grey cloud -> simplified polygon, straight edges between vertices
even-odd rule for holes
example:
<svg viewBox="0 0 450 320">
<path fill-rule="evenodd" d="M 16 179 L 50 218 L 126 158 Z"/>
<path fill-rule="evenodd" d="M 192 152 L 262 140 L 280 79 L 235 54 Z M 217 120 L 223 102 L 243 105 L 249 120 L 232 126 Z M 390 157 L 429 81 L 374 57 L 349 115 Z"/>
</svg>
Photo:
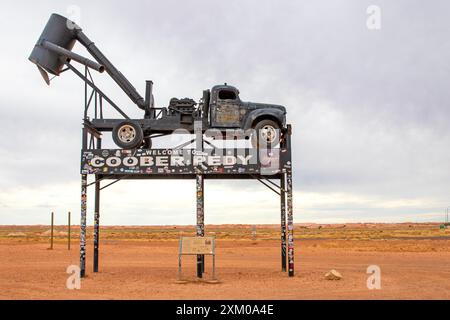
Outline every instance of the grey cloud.
<svg viewBox="0 0 450 320">
<path fill-rule="evenodd" d="M 450 133 L 449 126 L 450 112 L 449 67 L 450 45 L 447 40 L 450 30 L 448 1 L 376 1 L 382 10 L 382 30 L 369 32 L 366 27 L 366 9 L 373 1 L 229 1 L 225 2 L 196 0 L 187 2 L 172 1 L 128 2 L 96 2 L 80 1 L 82 25 L 88 34 L 139 90 L 143 91 L 144 79 L 154 79 L 157 104 L 164 107 L 172 96 L 199 98 L 202 90 L 217 83 L 228 82 L 240 87 L 243 99 L 279 103 L 287 106 L 289 120 L 294 126 L 295 190 L 313 192 L 346 192 L 355 194 L 413 198 L 425 196 L 434 198 L 437 204 L 448 197 L 450 174 Z M 0 94 L 1 136 L 10 135 L 10 139 L 0 139 L 2 163 L 0 188 L 78 180 L 78 170 L 82 97 L 83 88 L 74 75 L 66 74 L 54 80 L 50 88 L 43 86 L 36 70 L 26 59 L 51 12 L 66 14 L 66 8 L 74 1 L 41 1 L 39 5 L 17 1 L 4 4 L 0 21 L 0 36 L 11 45 L 1 51 L 0 66 L 4 73 Z M 110 80 L 103 76 L 97 81 L 133 116 L 141 116 Z M 251 190 L 255 185 L 244 182 L 241 187 Z M 22 160 L 24 153 L 33 153 L 32 159 Z M 15 16 L 25 17 L 21 24 L 16 21 Z"/>
</svg>

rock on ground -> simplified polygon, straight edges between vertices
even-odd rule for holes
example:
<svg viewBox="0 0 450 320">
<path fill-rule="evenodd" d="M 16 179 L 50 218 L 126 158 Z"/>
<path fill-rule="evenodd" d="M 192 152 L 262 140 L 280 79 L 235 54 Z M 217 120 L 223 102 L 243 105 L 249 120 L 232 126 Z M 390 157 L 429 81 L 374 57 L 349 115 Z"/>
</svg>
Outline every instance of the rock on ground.
<svg viewBox="0 0 450 320">
<path fill-rule="evenodd" d="M 343 278 L 341 274 L 337 271 L 333 269 L 334 270 L 332 270 L 325 274 L 325 279 L 328 280 L 339 280 Z"/>
</svg>

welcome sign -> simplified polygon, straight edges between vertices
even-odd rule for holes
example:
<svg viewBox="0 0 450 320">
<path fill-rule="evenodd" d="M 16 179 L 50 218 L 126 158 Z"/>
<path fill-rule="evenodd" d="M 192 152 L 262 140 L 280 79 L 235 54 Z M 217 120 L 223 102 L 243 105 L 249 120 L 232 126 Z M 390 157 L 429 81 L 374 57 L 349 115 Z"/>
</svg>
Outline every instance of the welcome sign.
<svg viewBox="0 0 450 320">
<path fill-rule="evenodd" d="M 255 149 L 211 149 L 207 151 L 198 151 L 194 149 L 142 149 L 134 150 L 112 149 L 97 149 L 82 152 L 81 163 L 81 174 L 132 174 L 136 175 L 155 174 L 195 174 L 200 172 L 204 174 L 262 174 L 267 175 L 279 173 L 281 168 L 287 165 L 283 160 L 284 149 L 259 150 Z"/>
</svg>

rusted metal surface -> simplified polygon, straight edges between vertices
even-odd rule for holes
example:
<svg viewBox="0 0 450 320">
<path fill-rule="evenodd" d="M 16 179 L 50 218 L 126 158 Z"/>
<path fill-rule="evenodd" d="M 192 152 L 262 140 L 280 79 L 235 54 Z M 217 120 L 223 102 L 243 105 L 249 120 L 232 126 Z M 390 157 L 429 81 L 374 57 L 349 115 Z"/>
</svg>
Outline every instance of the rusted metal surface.
<svg viewBox="0 0 450 320">
<path fill-rule="evenodd" d="M 216 109 L 216 124 L 222 126 L 239 127 L 242 116 L 240 110 L 239 104 L 232 102 L 222 102 Z"/>
</svg>

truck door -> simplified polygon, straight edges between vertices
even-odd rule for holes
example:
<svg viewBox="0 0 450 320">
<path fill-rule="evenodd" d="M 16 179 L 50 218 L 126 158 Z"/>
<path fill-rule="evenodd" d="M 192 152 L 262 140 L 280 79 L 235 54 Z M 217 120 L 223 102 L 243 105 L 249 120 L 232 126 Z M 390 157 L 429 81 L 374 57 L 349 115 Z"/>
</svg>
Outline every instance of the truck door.
<svg viewBox="0 0 450 320">
<path fill-rule="evenodd" d="M 211 106 L 211 117 L 212 127 L 232 128 L 237 127 L 241 127 L 241 122 L 242 118 L 241 113 L 241 102 L 239 98 L 237 93 L 233 90 L 229 89 L 219 89 L 213 96 Z"/>
</svg>

